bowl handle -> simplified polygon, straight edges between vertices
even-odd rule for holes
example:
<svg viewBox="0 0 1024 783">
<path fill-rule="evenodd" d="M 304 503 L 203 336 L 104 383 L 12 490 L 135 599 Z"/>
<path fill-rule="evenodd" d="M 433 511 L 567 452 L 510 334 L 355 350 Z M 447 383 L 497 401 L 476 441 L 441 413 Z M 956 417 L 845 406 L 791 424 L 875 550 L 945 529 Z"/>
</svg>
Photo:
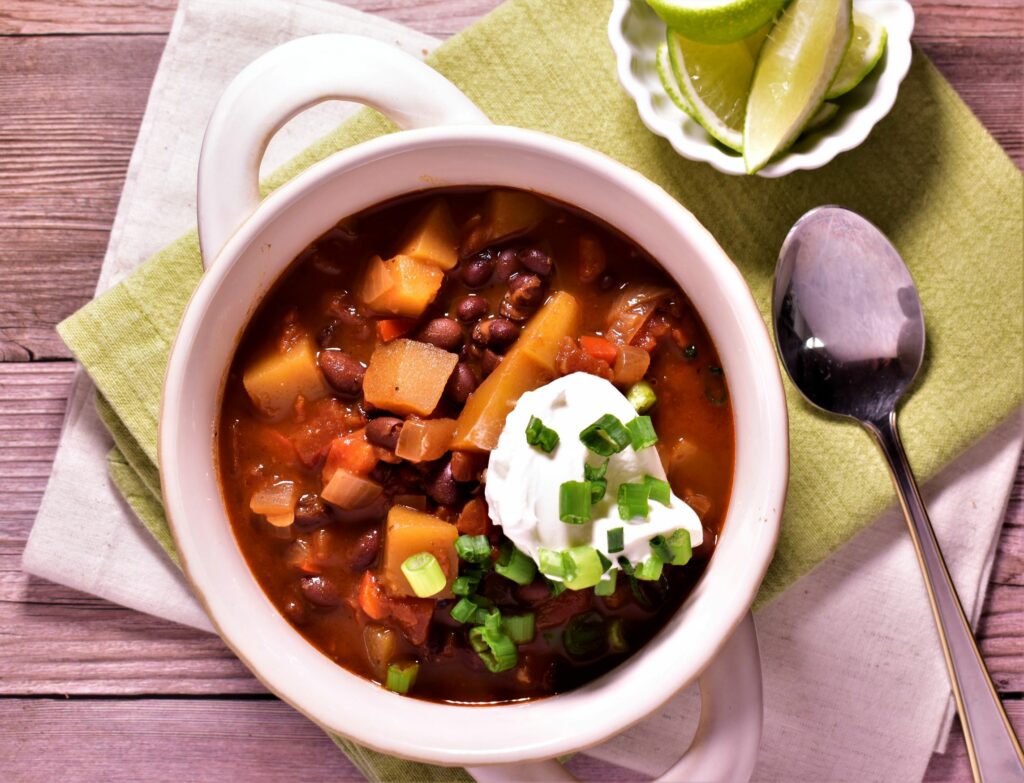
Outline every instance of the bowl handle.
<svg viewBox="0 0 1024 783">
<path fill-rule="evenodd" d="M 679 761 L 656 780 L 664 783 L 689 781 L 735 783 L 750 780 L 756 762 L 762 729 L 762 682 L 759 649 L 752 615 L 748 612 L 733 634 L 700 677 L 701 705 L 700 721 L 692 743 Z M 577 781 L 575 777 L 555 759 L 540 762 L 476 767 L 466 770 L 480 783 L 529 783 L 533 781 Z"/>
<path fill-rule="evenodd" d="M 247 66 L 229 85 L 217 103 L 206 130 L 200 156 L 197 197 L 200 244 L 204 266 L 208 268 L 229 238 L 256 209 L 260 201 L 258 176 L 260 161 L 273 134 L 295 115 L 320 102 L 333 99 L 359 102 L 379 111 L 403 129 L 445 125 L 490 123 L 488 119 L 458 88 L 426 64 L 399 49 L 370 38 L 339 34 L 325 34 L 300 38 L 274 48 Z"/>
</svg>

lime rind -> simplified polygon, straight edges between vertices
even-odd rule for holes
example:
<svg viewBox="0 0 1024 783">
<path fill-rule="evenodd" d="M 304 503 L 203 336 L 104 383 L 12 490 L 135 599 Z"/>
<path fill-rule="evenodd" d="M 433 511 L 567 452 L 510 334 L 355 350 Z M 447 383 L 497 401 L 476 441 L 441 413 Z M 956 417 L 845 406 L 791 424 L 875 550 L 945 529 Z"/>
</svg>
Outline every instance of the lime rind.
<svg viewBox="0 0 1024 783">
<path fill-rule="evenodd" d="M 853 30 L 850 44 L 842 61 L 838 72 L 825 96 L 825 100 L 833 100 L 849 92 L 859 85 L 874 69 L 882 58 L 886 47 L 888 34 L 886 28 L 881 23 L 864 13 L 854 10 L 853 17 Z"/>
<path fill-rule="evenodd" d="M 727 44 L 706 44 L 684 38 L 669 29 L 667 43 L 672 69 L 682 94 L 692 107 L 694 117 L 712 137 L 725 146 L 738 152 L 743 152 L 743 123 L 748 91 L 756 60 L 744 40 Z"/>
<path fill-rule="evenodd" d="M 708 44 L 724 44 L 739 41 L 749 36 L 773 19 L 788 0 L 648 0 L 648 4 L 669 27 L 690 40 Z"/>
<path fill-rule="evenodd" d="M 838 112 L 840 108 L 838 104 L 831 102 L 822 103 L 817 112 L 813 115 L 804 128 L 801 133 L 804 134 L 811 133 L 828 124 L 835 116 Z"/>
<path fill-rule="evenodd" d="M 674 104 L 690 118 L 697 120 L 696 113 L 692 105 L 683 93 L 673 72 L 667 41 L 661 43 L 656 52 L 655 64 L 663 87 Z"/>
<path fill-rule="evenodd" d="M 852 0 L 792 0 L 773 28 L 758 57 L 744 119 L 744 159 L 747 173 L 753 174 L 791 146 L 823 103 L 826 92 L 834 80 L 850 42 L 852 29 Z"/>
</svg>

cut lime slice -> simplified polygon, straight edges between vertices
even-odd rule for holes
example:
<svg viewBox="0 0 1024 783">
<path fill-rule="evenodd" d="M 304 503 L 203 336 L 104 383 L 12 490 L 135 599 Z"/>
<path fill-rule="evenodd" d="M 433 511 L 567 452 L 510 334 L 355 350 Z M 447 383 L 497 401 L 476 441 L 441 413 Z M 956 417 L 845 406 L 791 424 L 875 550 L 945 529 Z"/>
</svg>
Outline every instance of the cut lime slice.
<svg viewBox="0 0 1024 783">
<path fill-rule="evenodd" d="M 743 147 L 743 123 L 749 89 L 756 59 L 745 40 L 727 44 L 705 44 L 687 39 L 670 30 L 667 36 L 667 44 L 673 71 L 682 93 L 692 106 L 695 118 L 713 137 L 726 146 L 742 153 Z"/>
<path fill-rule="evenodd" d="M 656 67 L 664 89 L 674 104 L 687 115 L 696 120 L 695 110 L 681 90 L 673 72 L 667 42 L 663 42 L 656 51 Z"/>
<path fill-rule="evenodd" d="M 866 14 L 854 9 L 853 16 L 853 31 L 850 43 L 836 76 L 826 94 L 826 101 L 840 97 L 855 88 L 875 67 L 883 55 L 887 41 L 887 31 L 883 25 Z"/>
<path fill-rule="evenodd" d="M 826 102 L 821 105 L 816 113 L 810 119 L 802 132 L 804 134 L 813 132 L 827 124 L 832 120 L 839 110 L 839 105 L 831 102 Z"/>
<path fill-rule="evenodd" d="M 826 91 L 835 77 L 850 40 L 852 9 L 852 0 L 792 0 L 764 43 L 757 61 L 744 118 L 744 157 L 748 173 L 756 172 L 792 144 L 822 103 Z"/>
<path fill-rule="evenodd" d="M 688 39 L 710 44 L 720 44 L 738 41 L 750 35 L 770 21 L 788 0 L 647 0 L 649 4 L 668 26 Z"/>
</svg>

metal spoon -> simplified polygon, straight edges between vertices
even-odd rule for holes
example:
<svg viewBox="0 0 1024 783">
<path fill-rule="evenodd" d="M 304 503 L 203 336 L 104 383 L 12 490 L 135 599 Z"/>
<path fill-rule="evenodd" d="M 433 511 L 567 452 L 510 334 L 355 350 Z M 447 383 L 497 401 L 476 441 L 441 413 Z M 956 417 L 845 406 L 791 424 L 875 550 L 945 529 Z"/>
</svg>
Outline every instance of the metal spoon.
<svg viewBox="0 0 1024 783">
<path fill-rule="evenodd" d="M 1024 755 L 989 677 L 953 585 L 905 453 L 897 430 L 896 405 L 918 373 L 924 355 L 925 329 L 919 298 L 909 271 L 895 248 L 874 225 L 850 210 L 828 206 L 809 211 L 792 227 L 781 249 L 774 279 L 773 316 L 777 344 L 783 363 L 797 388 L 810 403 L 828 412 L 857 420 L 875 437 L 888 463 L 926 584 L 968 750 L 974 780 L 987 782 L 1024 781 Z"/>
</svg>

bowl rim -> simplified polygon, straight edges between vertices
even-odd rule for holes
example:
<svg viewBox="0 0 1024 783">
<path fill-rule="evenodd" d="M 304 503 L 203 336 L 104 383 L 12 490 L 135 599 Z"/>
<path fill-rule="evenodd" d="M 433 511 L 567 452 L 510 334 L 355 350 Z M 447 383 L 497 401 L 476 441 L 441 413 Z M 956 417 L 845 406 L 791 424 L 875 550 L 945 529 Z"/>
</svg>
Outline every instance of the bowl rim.
<svg viewBox="0 0 1024 783">
<path fill-rule="evenodd" d="M 912 58 L 911 37 L 915 22 L 914 10 L 909 0 L 853 0 L 854 8 L 863 12 L 868 8 L 881 9 L 887 28 L 886 52 L 877 70 L 875 89 L 867 103 L 848 114 L 849 124 L 842 132 L 820 133 L 820 141 L 811 149 L 800 151 L 791 148 L 754 174 L 766 178 L 778 178 L 797 171 L 822 168 L 840 154 L 854 149 L 865 141 L 875 127 L 893 108 L 902 82 L 909 71 Z M 711 137 L 669 99 L 656 76 L 653 91 L 641 77 L 638 54 L 625 30 L 636 13 L 649 14 L 655 23 L 665 26 L 643 0 L 614 0 L 606 31 L 615 55 L 617 79 L 635 104 L 642 123 L 651 132 L 666 139 L 679 155 L 690 160 L 707 163 L 723 174 L 747 176 L 742 156 L 730 155 L 714 143 Z M 682 127 L 690 124 L 699 129 L 705 138 L 698 140 L 683 134 Z M 670 117 L 666 117 L 656 105 L 656 101 L 668 108 Z M 653 63 L 654 51 L 647 53 Z"/>
<path fill-rule="evenodd" d="M 404 131 L 365 142 L 321 160 L 267 197 L 227 243 L 192 295 L 171 349 L 161 401 L 158 442 L 160 472 L 167 517 L 187 580 L 221 637 L 267 688 L 326 729 L 379 751 L 407 759 L 445 765 L 492 764 L 544 759 L 589 747 L 643 719 L 700 674 L 742 620 L 754 600 L 775 549 L 788 479 L 788 423 L 780 372 L 768 331 L 744 279 L 708 231 L 661 187 L 613 159 L 581 145 L 538 132 L 502 126 L 467 126 Z M 686 606 L 696 605 L 715 560 L 667 627 L 611 673 L 572 691 L 532 702 L 472 707 L 436 703 L 396 696 L 337 665 L 309 643 L 273 609 L 286 635 L 273 640 L 291 648 L 286 652 L 270 650 L 233 613 L 239 608 L 224 597 L 210 594 L 211 570 L 188 512 L 202 502 L 184 484 L 188 470 L 194 478 L 205 469 L 182 459 L 200 453 L 181 432 L 194 410 L 188 405 L 187 370 L 211 307 L 223 290 L 226 278 L 260 243 L 260 237 L 305 200 L 357 168 L 439 149 L 457 150 L 462 156 L 471 148 L 500 158 L 490 165 L 508 167 L 507 159 L 516 155 L 534 156 L 587 172 L 612 187 L 627 190 L 654 214 L 680 224 L 679 232 L 697 247 L 707 273 L 732 305 L 736 326 L 756 347 L 757 367 L 751 367 L 752 396 L 763 418 L 764 451 L 774 459 L 768 460 L 756 531 L 745 554 L 752 567 L 730 577 L 734 592 L 725 606 L 716 607 L 717 626 L 710 628 L 710 639 L 663 690 L 615 704 L 620 713 L 595 720 L 588 709 L 618 687 L 609 685 L 610 679 L 627 681 L 634 671 L 671 661 L 665 649 L 687 618 Z M 569 712 L 581 719 L 572 733 L 482 748 L 466 740 L 446 747 L 393 733 L 387 741 L 370 727 L 371 721 L 340 724 L 316 697 L 270 663 L 305 655 L 303 645 L 336 671 L 316 669 L 332 683 L 345 681 L 344 692 L 411 724 L 435 720 L 468 726 L 493 720 L 480 716 L 501 713 L 503 722 L 528 722 L 555 712 Z M 239 549 L 219 495 L 212 513 L 227 524 L 235 550 Z M 215 470 L 215 421 L 211 421 L 205 447 Z M 439 183 L 423 176 L 422 189 L 464 183 Z M 239 326 L 241 332 L 263 294 L 259 294 Z M 552 196 L 583 209 L 578 200 L 554 192 Z M 217 411 L 227 367 L 218 374 Z M 509 181 L 489 182 L 492 187 L 519 187 Z M 247 577 L 263 593 L 245 562 Z M 624 230 L 641 247 L 650 244 Z M 259 607 L 246 608 L 254 622 Z M 621 231 L 615 220 L 596 215 Z"/>
</svg>

